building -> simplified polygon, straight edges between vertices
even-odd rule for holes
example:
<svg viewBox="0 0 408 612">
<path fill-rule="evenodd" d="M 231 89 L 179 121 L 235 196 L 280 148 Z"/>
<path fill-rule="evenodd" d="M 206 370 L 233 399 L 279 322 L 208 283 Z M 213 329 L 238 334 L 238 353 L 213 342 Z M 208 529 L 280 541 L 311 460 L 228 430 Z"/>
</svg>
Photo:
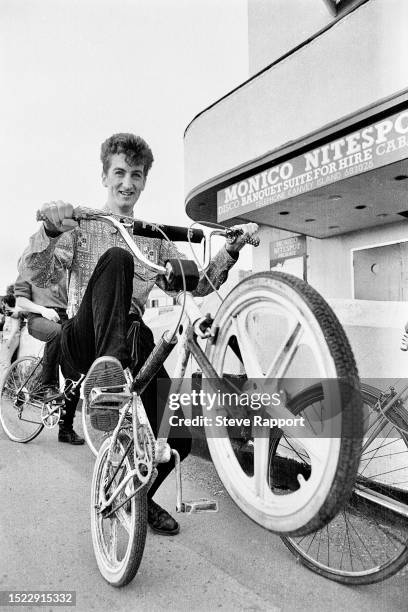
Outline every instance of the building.
<svg viewBox="0 0 408 612">
<path fill-rule="evenodd" d="M 404 377 L 408 364 L 399 346 L 403 326 L 408 317 L 408 93 L 408 38 L 406 34 L 408 19 L 408 1 L 402 0 L 248 0 L 249 63 L 250 73 L 248 80 L 196 116 L 185 130 L 185 150 L 186 210 L 191 218 L 223 222 L 228 225 L 238 222 L 254 221 L 260 224 L 262 244 L 253 254 L 253 270 L 282 269 L 307 279 L 331 304 L 345 328 L 355 353 L 361 377 Z"/>
</svg>

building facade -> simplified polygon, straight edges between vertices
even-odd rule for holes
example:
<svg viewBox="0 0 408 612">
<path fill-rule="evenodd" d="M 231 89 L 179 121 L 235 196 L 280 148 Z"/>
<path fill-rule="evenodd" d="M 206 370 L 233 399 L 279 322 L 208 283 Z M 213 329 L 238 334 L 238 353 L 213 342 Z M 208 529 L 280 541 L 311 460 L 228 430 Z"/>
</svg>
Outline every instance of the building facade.
<svg viewBox="0 0 408 612">
<path fill-rule="evenodd" d="M 406 34 L 408 2 L 402 0 L 248 0 L 249 64 L 251 73 L 247 81 L 195 117 L 185 131 L 186 212 L 194 219 L 204 219 L 229 224 L 255 220 L 261 227 L 261 245 L 253 254 L 253 271 L 279 269 L 303 277 L 329 301 L 346 329 L 355 353 L 361 377 L 404 377 L 408 362 L 398 348 L 402 329 L 408 318 L 408 70 L 408 38 Z"/>
</svg>

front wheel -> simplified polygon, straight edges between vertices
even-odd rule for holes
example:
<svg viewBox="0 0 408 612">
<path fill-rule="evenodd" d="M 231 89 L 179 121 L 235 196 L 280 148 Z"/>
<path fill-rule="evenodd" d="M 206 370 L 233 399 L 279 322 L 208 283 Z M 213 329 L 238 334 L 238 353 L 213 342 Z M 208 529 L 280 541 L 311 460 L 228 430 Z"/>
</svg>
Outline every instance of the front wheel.
<svg viewBox="0 0 408 612">
<path fill-rule="evenodd" d="M 16 442 L 26 443 L 37 437 L 44 427 L 41 416 L 41 411 L 43 406 L 42 389 L 42 360 L 36 357 L 28 356 L 19 359 L 12 363 L 6 371 L 0 389 L 0 422 L 9 439 Z"/>
<path fill-rule="evenodd" d="M 94 469 L 91 490 L 91 527 L 93 547 L 98 567 L 104 579 L 113 586 L 118 587 L 126 585 L 133 579 L 137 572 L 143 556 L 147 529 L 147 491 L 145 486 L 109 517 L 99 511 L 100 502 L 115 490 L 120 483 L 133 468 L 134 464 L 133 453 L 133 443 L 128 453 L 108 490 L 108 484 L 111 480 L 131 439 L 127 431 L 121 431 L 118 435 L 111 462 L 107 462 L 111 440 L 105 440 L 99 450 Z M 131 479 L 113 503 L 113 507 L 118 506 L 134 491 L 135 482 Z"/>
<path fill-rule="evenodd" d="M 221 480 L 234 501 L 251 518 L 263 527 L 280 534 L 306 534 L 319 528 L 332 519 L 350 495 L 358 467 L 362 435 L 362 405 L 357 371 L 352 351 L 342 328 L 331 308 L 310 285 L 290 275 L 272 272 L 256 274 L 246 279 L 234 288 L 224 301 L 216 316 L 213 327 L 218 336 L 207 347 L 207 355 L 218 375 L 224 379 L 235 379 L 241 391 L 251 395 L 256 389 L 274 388 L 289 399 L 311 384 L 311 379 L 321 381 L 330 399 L 328 413 L 321 419 L 308 423 L 303 430 L 291 428 L 290 418 L 283 429 L 298 454 L 306 457 L 310 470 L 298 476 L 296 487 L 288 490 L 278 484 L 279 463 L 270 465 L 270 445 L 276 434 L 268 425 L 251 423 L 239 441 L 229 427 L 213 426 L 217 415 L 226 414 L 220 402 L 212 412 L 214 421 L 206 429 L 210 453 Z M 276 408 L 282 416 L 291 417 L 289 402 Z M 269 406 L 269 416 L 274 414 L 274 408 Z"/>
</svg>

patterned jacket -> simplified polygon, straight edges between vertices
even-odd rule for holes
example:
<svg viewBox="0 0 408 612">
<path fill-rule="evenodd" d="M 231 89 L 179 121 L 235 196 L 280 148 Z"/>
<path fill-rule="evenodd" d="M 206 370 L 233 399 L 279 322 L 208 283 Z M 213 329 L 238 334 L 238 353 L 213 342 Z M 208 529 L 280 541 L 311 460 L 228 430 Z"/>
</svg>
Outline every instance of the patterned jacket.
<svg viewBox="0 0 408 612">
<path fill-rule="evenodd" d="M 24 279 L 39 287 L 46 287 L 55 283 L 61 275 L 61 265 L 68 271 L 68 314 L 71 318 L 77 312 L 91 275 L 99 259 L 106 250 L 115 246 L 130 250 L 115 228 L 101 221 L 95 220 L 81 220 L 80 226 L 55 238 L 47 236 L 43 225 L 30 239 L 29 244 L 19 261 L 19 272 Z M 163 279 L 156 273 L 147 269 L 135 259 L 135 266 L 131 312 L 137 312 L 142 315 L 150 292 L 155 284 L 164 289 Z M 159 238 L 149 238 L 134 236 L 129 227 L 128 231 L 145 257 L 156 264 L 163 265 L 169 259 L 177 255 L 185 259 L 185 255 L 179 253 L 173 244 Z M 229 269 L 237 262 L 223 247 L 211 261 L 207 274 L 216 289 L 227 279 Z M 206 277 L 201 273 L 199 284 L 194 292 L 194 296 L 205 296 L 213 290 Z M 54 257 L 57 245 L 59 258 Z"/>
</svg>

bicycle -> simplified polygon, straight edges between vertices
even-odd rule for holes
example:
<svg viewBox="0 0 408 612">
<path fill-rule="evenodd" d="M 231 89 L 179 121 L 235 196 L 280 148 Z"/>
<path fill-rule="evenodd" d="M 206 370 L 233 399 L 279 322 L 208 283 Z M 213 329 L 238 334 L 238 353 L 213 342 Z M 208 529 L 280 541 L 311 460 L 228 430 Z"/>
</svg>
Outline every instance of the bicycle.
<svg viewBox="0 0 408 612">
<path fill-rule="evenodd" d="M 329 579 L 346 584 L 360 585 L 378 582 L 392 576 L 408 563 L 408 491 L 406 487 L 408 470 L 408 414 L 406 407 L 408 385 L 399 383 L 401 389 L 391 386 L 384 392 L 370 385 L 362 384 L 362 396 L 366 408 L 365 431 L 360 464 L 353 492 L 347 506 L 326 526 L 313 534 L 299 537 L 281 537 L 284 543 L 300 562 L 313 571 Z M 294 414 L 307 414 L 321 407 L 323 400 L 321 389 L 316 384 L 298 396 L 292 406 Z M 308 470 L 307 464 L 301 456 L 291 453 L 298 470 Z M 284 435 L 270 452 L 279 454 L 287 445 Z"/>
<path fill-rule="evenodd" d="M 64 413 L 64 402 L 67 394 L 73 391 L 81 384 L 83 377 L 76 381 L 65 380 L 64 390 L 52 397 L 44 401 L 44 390 L 42 382 L 42 371 L 43 357 L 30 355 L 17 359 L 5 371 L 0 384 L 0 422 L 4 431 L 10 440 L 19 443 L 27 443 L 33 440 L 41 433 L 44 428 L 51 429 L 59 424 Z"/>
<path fill-rule="evenodd" d="M 92 480 L 91 527 L 94 551 L 101 575 L 112 585 L 121 586 L 133 579 L 141 562 L 146 538 L 147 491 L 155 476 L 156 466 L 174 456 L 176 469 L 177 512 L 215 511 L 218 505 L 210 500 L 182 501 L 180 459 L 166 442 L 171 420 L 166 419 L 156 441 L 139 395 L 175 346 L 176 331 L 180 348 L 172 388 L 173 395 L 180 392 L 184 373 L 190 354 L 196 360 L 210 389 L 215 393 L 221 389 L 250 397 L 267 381 L 272 381 L 276 391 L 288 398 L 293 389 L 281 389 L 289 374 L 298 384 L 302 374 L 309 383 L 311 378 L 320 380 L 325 393 L 330 395 L 330 418 L 321 421 L 320 438 L 311 426 L 293 426 L 293 416 L 285 405 L 269 406 L 263 414 L 292 424 L 282 424 L 282 429 L 302 447 L 311 462 L 308 477 L 297 477 L 297 490 L 286 492 L 278 482 L 278 465 L 268 462 L 272 428 L 263 424 L 245 427 L 245 441 L 236 443 L 236 427 L 230 427 L 228 420 L 218 430 L 215 438 L 212 424 L 204 424 L 212 459 L 226 489 L 242 511 L 259 524 L 277 533 L 302 534 L 318 529 L 336 514 L 351 492 L 361 450 L 362 426 L 361 398 L 355 362 L 344 332 L 332 311 L 320 295 L 304 282 L 289 275 L 277 273 L 260 273 L 244 280 L 229 294 L 214 317 L 202 314 L 190 292 L 195 288 L 198 276 L 196 265 L 192 261 L 170 260 L 165 267 L 156 265 L 142 255 L 127 231 L 156 238 L 171 233 L 173 238 L 200 242 L 204 236 L 202 230 L 153 226 L 128 220 L 123 223 L 111 216 L 77 209 L 74 214 L 77 221 L 99 219 L 115 227 L 133 254 L 145 268 L 163 276 L 169 290 L 178 291 L 177 301 L 182 307 L 185 318 L 177 323 L 176 329 L 165 333 L 135 378 L 130 377 L 112 357 L 101 358 L 92 365 L 82 386 L 85 409 L 96 430 L 106 432 L 106 438 L 98 449 L 92 443 L 90 431 L 85 435 L 98 452 Z M 232 419 L 249 415 L 246 407 L 224 405 L 206 414 L 226 415 Z M 242 461 L 242 446 L 253 446 L 252 459 Z M 211 235 L 234 236 L 234 229 L 212 230 Z M 200 346 L 200 340 L 208 342 L 204 352 Z M 333 435 L 333 422 L 336 426 L 337 437 Z M 209 248 L 204 271 L 210 258 Z"/>
</svg>

